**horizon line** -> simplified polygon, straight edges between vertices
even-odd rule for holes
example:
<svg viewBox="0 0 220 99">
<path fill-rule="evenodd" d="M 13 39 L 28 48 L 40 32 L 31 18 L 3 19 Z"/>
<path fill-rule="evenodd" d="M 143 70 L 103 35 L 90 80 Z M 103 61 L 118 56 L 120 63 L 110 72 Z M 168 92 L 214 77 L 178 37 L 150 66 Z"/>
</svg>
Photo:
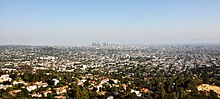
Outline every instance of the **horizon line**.
<svg viewBox="0 0 220 99">
<path fill-rule="evenodd" d="M 83 47 L 83 46 L 85 47 L 92 46 L 92 43 L 96 43 L 100 44 L 107 43 L 113 45 L 123 46 L 128 45 L 135 45 L 150 46 L 173 46 L 184 45 L 188 46 L 187 45 L 193 46 L 191 45 L 195 45 L 199 46 L 198 45 L 202 46 L 206 45 L 204 46 L 211 45 L 209 46 L 216 45 L 220 45 L 220 43 L 145 43 L 147 44 L 141 43 L 125 43 L 127 44 L 123 43 L 119 43 L 103 42 L 92 42 L 89 44 L 77 44 L 69 45 L 59 44 L 55 45 L 51 44 L 0 44 L 0 46 L 52 46 L 50 47 L 54 46 L 58 46 L 63 47 L 61 46 L 66 47 Z"/>
</svg>

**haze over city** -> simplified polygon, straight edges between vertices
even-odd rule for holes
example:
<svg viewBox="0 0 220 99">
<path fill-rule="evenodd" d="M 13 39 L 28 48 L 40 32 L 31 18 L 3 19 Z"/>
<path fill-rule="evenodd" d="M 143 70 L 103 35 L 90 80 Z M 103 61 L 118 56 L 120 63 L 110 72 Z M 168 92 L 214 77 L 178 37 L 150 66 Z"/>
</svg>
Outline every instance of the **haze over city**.
<svg viewBox="0 0 220 99">
<path fill-rule="evenodd" d="M 110 1 L 102 0 L 80 0 L 76 1 L 68 0 L 63 1 L 57 0 L 0 0 L 0 44 L 3 45 L 66 45 L 76 45 L 91 44 L 91 42 L 107 42 L 121 44 L 182 44 L 205 43 L 220 43 L 220 12 L 220 1 L 218 0 L 174 0 L 165 1 L 141 0 L 108 0 Z"/>
<path fill-rule="evenodd" d="M 0 0 L 0 99 L 85 99 L 220 99 L 220 12 L 220 0 Z"/>
</svg>

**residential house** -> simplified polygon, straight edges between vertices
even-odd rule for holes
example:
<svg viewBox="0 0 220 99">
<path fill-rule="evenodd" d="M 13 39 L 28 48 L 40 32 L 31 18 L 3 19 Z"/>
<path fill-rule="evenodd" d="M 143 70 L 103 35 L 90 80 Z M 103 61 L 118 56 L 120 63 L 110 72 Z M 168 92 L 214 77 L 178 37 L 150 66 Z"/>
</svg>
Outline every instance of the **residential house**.
<svg viewBox="0 0 220 99">
<path fill-rule="evenodd" d="M 0 78 L 0 82 L 9 81 L 13 80 L 8 76 L 10 75 L 6 74 L 5 75 L 1 75 Z"/>
</svg>

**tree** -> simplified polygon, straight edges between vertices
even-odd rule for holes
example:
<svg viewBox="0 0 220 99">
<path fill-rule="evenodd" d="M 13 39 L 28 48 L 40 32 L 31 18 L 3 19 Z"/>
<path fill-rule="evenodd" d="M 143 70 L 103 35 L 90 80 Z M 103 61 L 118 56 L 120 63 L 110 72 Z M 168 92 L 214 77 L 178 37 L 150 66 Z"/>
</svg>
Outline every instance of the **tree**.
<svg viewBox="0 0 220 99">
<path fill-rule="evenodd" d="M 75 99 L 89 99 L 89 95 L 87 90 L 86 89 L 82 90 L 80 87 L 80 86 L 73 84 L 72 83 L 71 88 L 68 92 L 68 96 Z"/>
<path fill-rule="evenodd" d="M 212 98 L 216 98 L 217 99 L 218 98 L 218 94 L 212 90 L 210 90 L 210 95 Z"/>
<path fill-rule="evenodd" d="M 27 89 L 23 88 L 21 88 L 22 92 L 22 96 L 27 97 L 28 97 L 28 95 L 29 93 Z"/>
<path fill-rule="evenodd" d="M 91 84 L 87 81 L 85 81 L 84 84 L 85 87 L 87 87 Z"/>
<path fill-rule="evenodd" d="M 112 84 L 110 85 L 114 84 L 114 81 L 112 80 L 107 81 L 110 83 L 108 84 Z"/>
</svg>

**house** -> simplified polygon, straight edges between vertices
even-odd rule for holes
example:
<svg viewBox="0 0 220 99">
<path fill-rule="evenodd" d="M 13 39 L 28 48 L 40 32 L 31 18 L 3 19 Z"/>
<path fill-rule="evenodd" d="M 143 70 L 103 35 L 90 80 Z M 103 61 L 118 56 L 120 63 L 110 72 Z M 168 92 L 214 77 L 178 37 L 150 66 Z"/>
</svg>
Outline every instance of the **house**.
<svg viewBox="0 0 220 99">
<path fill-rule="evenodd" d="M 59 82 L 60 81 L 56 79 L 52 79 L 54 82 L 54 86 L 56 86 Z"/>
<path fill-rule="evenodd" d="M 116 79 L 113 79 L 111 80 L 115 83 L 116 83 L 120 82 Z"/>
<path fill-rule="evenodd" d="M 52 91 L 51 90 L 46 90 L 41 93 L 43 93 L 46 98 L 48 93 L 52 93 Z"/>
<path fill-rule="evenodd" d="M 96 91 L 99 92 L 100 88 L 102 88 L 102 85 L 100 84 L 97 85 L 93 87 L 95 87 L 99 90 Z"/>
<path fill-rule="evenodd" d="M 57 94 L 67 93 L 65 92 L 67 92 L 66 87 L 68 86 L 62 86 L 64 87 L 55 88 Z"/>
<path fill-rule="evenodd" d="M 42 97 L 42 94 L 33 93 L 32 95 L 31 93 L 31 97 L 35 97 L 40 98 Z"/>
<path fill-rule="evenodd" d="M 91 87 L 87 89 L 90 91 L 94 89 L 95 88 Z"/>
<path fill-rule="evenodd" d="M 114 96 L 110 96 L 106 99 L 114 99 Z"/>
<path fill-rule="evenodd" d="M 108 77 L 107 79 L 103 79 L 100 83 L 101 85 L 108 82 L 109 81 Z"/>
<path fill-rule="evenodd" d="M 198 86 L 197 87 L 198 91 L 208 91 L 208 93 L 211 89 L 212 90 L 218 94 L 219 96 L 220 94 L 220 87 L 218 86 L 211 85 L 207 84 L 202 84 Z"/>
<path fill-rule="evenodd" d="M 43 83 L 42 81 L 38 82 L 37 82 L 34 84 L 38 86 L 38 88 L 43 87 L 47 87 L 49 85 L 47 83 Z"/>
<path fill-rule="evenodd" d="M 146 88 L 141 88 L 140 91 L 141 92 L 146 94 L 149 90 Z"/>
<path fill-rule="evenodd" d="M 126 90 L 126 86 L 127 88 L 126 84 L 123 84 L 121 85 L 124 90 Z"/>
<path fill-rule="evenodd" d="M 66 99 L 66 97 L 64 96 L 55 96 L 56 99 Z"/>
<path fill-rule="evenodd" d="M 106 91 L 101 91 L 96 93 L 99 95 L 105 95 L 106 93 Z"/>
<path fill-rule="evenodd" d="M 13 83 L 11 84 L 15 85 L 22 84 L 26 85 L 28 84 L 23 81 L 13 81 Z"/>
<path fill-rule="evenodd" d="M 12 87 L 12 85 L 2 85 L 1 83 L 0 88 L 0 89 L 4 89 L 5 90 L 10 87 Z"/>
<path fill-rule="evenodd" d="M 20 90 L 15 90 L 8 92 L 12 95 L 16 95 L 15 94 L 22 91 Z"/>
<path fill-rule="evenodd" d="M 31 86 L 27 86 L 26 89 L 30 92 L 33 90 L 37 89 L 37 86 L 35 85 L 29 85 Z"/>
<path fill-rule="evenodd" d="M 82 86 L 84 86 L 84 84 L 83 80 L 77 80 L 77 85 Z"/>
<path fill-rule="evenodd" d="M 140 92 L 133 89 L 131 89 L 131 93 L 135 93 L 138 97 L 141 97 L 141 93 Z"/>
<path fill-rule="evenodd" d="M 6 74 L 5 75 L 1 75 L 0 78 L 0 82 L 9 81 L 13 80 L 8 76 L 10 75 Z"/>
<path fill-rule="evenodd" d="M 14 90 L 9 92 L 10 94 L 14 94 L 15 92 L 15 94 L 19 92 L 21 92 L 21 90 Z"/>
</svg>

